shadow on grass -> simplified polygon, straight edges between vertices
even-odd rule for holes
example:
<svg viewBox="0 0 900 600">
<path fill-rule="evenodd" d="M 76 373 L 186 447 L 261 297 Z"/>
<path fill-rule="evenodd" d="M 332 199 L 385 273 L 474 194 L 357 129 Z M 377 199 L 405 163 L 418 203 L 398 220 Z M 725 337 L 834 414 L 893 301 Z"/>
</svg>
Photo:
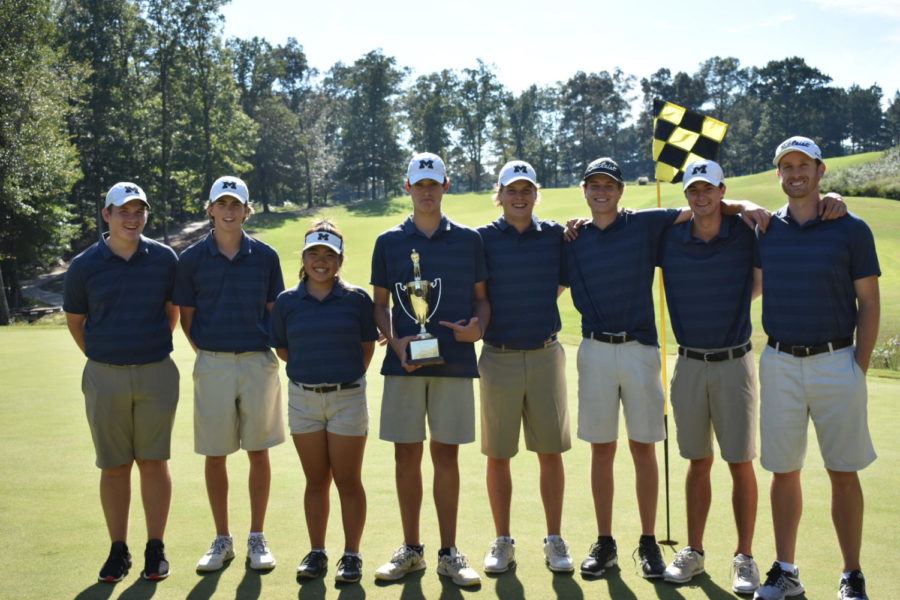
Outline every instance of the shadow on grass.
<svg viewBox="0 0 900 600">
<path fill-rule="evenodd" d="M 101 582 L 96 582 L 85 589 L 76 596 L 74 600 L 104 600 L 110 597 L 116 587 L 116 584 L 105 583 Z"/>
<path fill-rule="evenodd" d="M 395 198 L 379 198 L 381 199 L 363 201 L 351 204 L 344 205 L 346 210 L 353 215 L 362 217 L 369 216 L 387 216 L 395 214 L 405 214 L 411 212 L 411 205 L 407 202 L 394 202 Z"/>
<path fill-rule="evenodd" d="M 220 579 L 224 572 L 229 569 L 233 561 L 233 559 L 226 562 L 222 568 L 216 571 L 210 572 L 197 572 L 201 577 L 192 590 L 186 595 L 186 600 L 208 600 L 214 596 Z"/>
<path fill-rule="evenodd" d="M 235 600 L 256 600 L 261 596 L 262 586 L 262 579 L 271 573 L 273 570 L 263 571 L 259 571 L 251 569 L 248 564 L 245 568 L 244 576 L 237 588 L 235 594 Z"/>
<path fill-rule="evenodd" d="M 400 600 L 426 600 L 422 590 L 422 586 L 421 581 L 427 570 L 420 570 L 408 574 L 401 579 L 396 581 L 386 581 L 375 579 L 375 587 L 382 588 L 397 588 L 402 588 L 399 597 Z"/>
<path fill-rule="evenodd" d="M 557 598 L 568 600 L 581 600 L 585 597 L 580 585 L 575 581 L 573 572 L 552 572 L 552 586 Z M 610 597 L 618 599 L 617 594 Z"/>
<path fill-rule="evenodd" d="M 594 597 L 599 588 L 594 586 L 602 586 L 607 588 L 606 596 L 620 600 L 637 600 L 637 597 L 631 589 L 621 578 L 621 569 L 617 566 L 606 569 L 605 573 L 600 577 L 590 577 L 582 576 L 582 585 L 585 586 L 584 590 L 589 596 Z"/>
<path fill-rule="evenodd" d="M 507 571 L 499 574 L 493 574 L 485 573 L 486 578 L 490 580 L 494 580 L 494 596 L 499 599 L 504 600 L 525 600 L 524 588 L 517 576 L 515 565 Z"/>
<path fill-rule="evenodd" d="M 705 597 L 711 600 L 733 600 L 736 598 L 748 598 L 748 596 L 743 596 L 737 595 L 728 590 L 723 588 L 711 579 L 708 573 L 705 572 L 694 577 L 690 582 L 683 584 L 674 584 L 663 582 L 657 583 L 657 596 L 663 600 L 674 600 L 684 598 L 680 590 L 695 590 L 699 588 L 703 593 Z M 802 595 L 797 598 L 806 598 Z"/>
<path fill-rule="evenodd" d="M 324 580 L 324 576 L 314 578 L 301 580 L 298 578 L 299 589 L 297 598 L 300 600 L 316 600 L 326 598 L 326 586 Z"/>
</svg>

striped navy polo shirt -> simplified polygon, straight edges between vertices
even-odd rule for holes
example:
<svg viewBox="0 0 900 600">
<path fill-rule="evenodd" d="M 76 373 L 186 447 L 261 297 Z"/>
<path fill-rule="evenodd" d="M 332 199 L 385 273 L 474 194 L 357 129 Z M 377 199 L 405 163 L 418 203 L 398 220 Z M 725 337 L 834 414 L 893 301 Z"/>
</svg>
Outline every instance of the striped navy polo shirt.
<svg viewBox="0 0 900 600">
<path fill-rule="evenodd" d="M 275 250 L 267 244 L 243 234 L 239 253 L 231 260 L 219 252 L 213 231 L 208 236 L 185 249 L 180 256 L 173 300 L 176 305 L 196 308 L 190 332 L 192 340 L 202 350 L 228 352 L 263 351 L 268 349 L 268 325 L 269 317 L 266 304 L 275 300 L 284 287 L 279 258 Z"/>
<path fill-rule="evenodd" d="M 371 284 L 389 290 L 393 298 L 392 317 L 395 333 L 400 337 L 418 334 L 419 326 L 403 312 L 397 303 L 396 283 L 406 283 L 413 280 L 413 266 L 410 256 L 413 248 L 419 253 L 422 280 L 441 279 L 441 297 L 435 314 L 425 328 L 439 340 L 440 354 L 446 362 L 442 365 L 429 365 L 408 373 L 401 367 L 399 359 L 393 351 L 387 350 L 381 372 L 384 375 L 404 375 L 434 377 L 478 377 L 477 366 L 473 342 L 456 342 L 453 330 L 439 324 L 439 320 L 454 322 L 473 317 L 474 285 L 487 279 L 487 270 L 481 238 L 475 230 L 458 224 L 443 216 L 437 231 L 429 238 L 417 229 L 411 215 L 401 224 L 378 235 L 373 252 Z M 409 309 L 408 298 L 403 298 L 405 305 Z"/>
<path fill-rule="evenodd" d="M 172 335 L 165 306 L 172 298 L 177 259 L 173 249 L 141 235 L 138 249 L 127 261 L 113 253 L 105 242 L 97 242 L 73 259 L 66 274 L 63 309 L 68 313 L 87 316 L 84 330 L 86 354 L 91 360 L 118 365 L 133 365 L 146 364 L 163 360 L 172 350 Z"/>
<path fill-rule="evenodd" d="M 857 307 L 854 280 L 881 274 L 872 233 L 864 221 L 850 213 L 839 219 L 823 221 L 818 217 L 802 224 L 794 220 L 786 205 L 774 214 L 765 233 L 758 234 L 758 264 L 763 270 L 763 326 L 767 334 L 782 343 L 790 345 L 818 345 L 851 337 L 855 331 Z"/>
<path fill-rule="evenodd" d="M 615 221 L 603 230 L 590 223 L 579 231 L 579 237 L 564 246 L 573 302 L 582 316 L 582 335 L 588 336 L 592 333 L 625 333 L 635 336 L 640 343 L 647 345 L 658 345 L 652 294 L 652 285 L 662 231 L 674 222 L 681 211 L 675 209 L 653 209 L 630 213 L 620 213 Z"/>
<path fill-rule="evenodd" d="M 672 226 L 664 232 L 659 254 L 659 264 L 663 268 L 666 297 L 674 333 L 679 344 L 686 347 L 704 349 L 733 347 L 748 342 L 751 332 L 750 309 L 753 284 L 753 269 L 756 238 L 753 231 L 737 216 L 723 216 L 719 234 L 707 242 L 692 235 L 692 220 Z"/>
<path fill-rule="evenodd" d="M 276 348 L 287 348 L 289 357 L 286 366 L 288 377 L 293 381 L 308 384 L 341 383 L 353 382 L 365 373 L 361 343 L 375 341 L 379 336 L 374 320 L 374 306 L 370 296 L 363 289 L 338 282 L 322 301 L 307 293 L 305 282 L 301 282 L 294 288 L 286 290 L 279 295 L 272 310 L 270 322 L 270 344 Z"/>
<path fill-rule="evenodd" d="M 487 285 L 491 308 L 491 320 L 483 339 L 491 343 L 525 349 L 538 347 L 562 327 L 557 304 L 558 285 L 568 285 L 563 273 L 563 227 L 552 220 L 541 221 L 534 215 L 528 229 L 521 233 L 501 216 L 495 221 L 477 229 L 483 240 L 489 276 Z"/>
</svg>

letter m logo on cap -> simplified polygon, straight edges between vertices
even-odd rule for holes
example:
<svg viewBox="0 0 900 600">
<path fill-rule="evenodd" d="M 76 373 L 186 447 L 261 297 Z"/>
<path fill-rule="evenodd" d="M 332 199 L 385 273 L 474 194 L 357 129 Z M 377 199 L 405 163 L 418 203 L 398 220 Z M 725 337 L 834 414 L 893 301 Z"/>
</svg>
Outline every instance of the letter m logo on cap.
<svg viewBox="0 0 900 600">
<path fill-rule="evenodd" d="M 326 232 L 319 232 L 317 238 L 318 240 L 329 241 L 330 241 L 330 235 Z"/>
<path fill-rule="evenodd" d="M 523 165 L 514 165 L 514 173 L 527 173 L 528 171 L 527 166 Z"/>
<path fill-rule="evenodd" d="M 236 190 L 236 182 L 232 181 L 224 181 L 222 184 L 222 189 L 232 189 Z"/>
<path fill-rule="evenodd" d="M 427 168 L 431 169 L 434 169 L 434 161 L 431 159 L 425 159 L 419 161 L 419 168 L 422 169 Z"/>
<path fill-rule="evenodd" d="M 137 188 L 133 186 L 124 186 L 124 192 L 127 193 L 131 194 L 135 194 L 139 193 Z"/>
<path fill-rule="evenodd" d="M 698 165 L 700 166 L 695 166 L 692 170 L 692 175 L 695 174 L 701 173 L 706 174 L 707 172 L 706 165 Z"/>
</svg>

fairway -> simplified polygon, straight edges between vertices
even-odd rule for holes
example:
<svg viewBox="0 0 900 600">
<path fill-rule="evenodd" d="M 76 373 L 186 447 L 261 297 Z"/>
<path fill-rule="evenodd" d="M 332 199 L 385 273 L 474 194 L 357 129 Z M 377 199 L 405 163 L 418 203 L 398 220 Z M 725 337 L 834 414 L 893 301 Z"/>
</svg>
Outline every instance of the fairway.
<svg viewBox="0 0 900 600">
<path fill-rule="evenodd" d="M 626 444 L 621 444 L 616 463 L 615 531 L 621 565 L 599 581 L 548 572 L 542 561 L 543 514 L 537 486 L 537 459 L 523 449 L 512 463 L 514 486 L 512 524 L 517 546 L 518 568 L 498 577 L 484 577 L 480 588 L 462 590 L 436 576 L 437 525 L 428 482 L 422 513 L 422 531 L 429 568 L 394 584 L 375 583 L 372 573 L 402 541 L 394 488 L 392 445 L 377 439 L 382 379 L 378 373 L 384 349 L 378 348 L 368 375 L 371 426 L 363 473 L 369 503 L 367 524 L 362 543 L 364 575 L 361 585 L 335 586 L 333 579 L 342 544 L 337 496 L 333 491 L 328 536 L 330 566 L 325 578 L 299 586 L 293 576 L 298 561 L 309 549 L 302 511 L 303 474 L 291 442 L 272 449 L 272 491 L 265 533 L 280 564 L 272 573 L 260 574 L 246 568 L 243 559 L 249 516 L 246 490 L 247 465 L 244 453 L 231 456 L 231 517 L 237 557 L 225 570 L 201 577 L 193 569 L 215 534 L 203 483 L 203 458 L 193 453 L 191 370 L 194 356 L 180 331 L 176 331 L 174 357 L 181 373 L 181 398 L 174 431 L 171 466 L 174 494 L 166 541 L 173 576 L 155 585 L 139 578 L 145 537 L 137 476 L 134 480 L 130 542 L 135 567 L 118 585 L 98 584 L 95 579 L 109 544 L 96 490 L 98 481 L 80 387 L 83 359 L 64 327 L 0 328 L 0 434 L 5 443 L 0 464 L 4 476 L 0 492 L 0 598 L 159 598 L 323 598 L 360 599 L 565 598 L 668 599 L 731 598 L 729 566 L 735 540 L 727 467 L 718 459 L 713 471 L 713 503 L 706 535 L 706 572 L 684 587 L 642 580 L 630 558 L 640 534 L 634 498 L 634 477 Z M 896 377 L 869 377 L 869 421 L 879 459 L 861 474 L 867 504 L 863 558 L 871 598 L 892 598 L 893 583 L 879 566 L 897 549 L 900 530 L 897 490 L 900 450 L 895 440 L 900 422 L 896 406 L 900 382 Z M 841 562 L 829 515 L 830 491 L 812 432 L 804 479 L 805 507 L 797 558 L 808 599 L 834 598 Z M 346 235 L 345 279 L 368 288 L 370 252 L 377 234 L 401 221 L 409 211 L 409 200 L 403 198 L 324 209 L 322 214 L 334 217 Z M 874 231 L 883 273 L 881 341 L 900 332 L 900 214 L 895 203 L 885 199 L 848 199 L 850 210 L 866 219 Z M 484 481 L 484 459 L 476 442 L 460 450 L 461 490 L 458 545 L 481 574 L 481 560 L 494 536 Z M 588 476 L 590 455 L 588 444 L 573 439 L 573 449 L 564 455 L 567 483 L 562 531 L 578 564 L 597 536 Z M 279 250 L 287 286 L 296 284 L 300 245 L 310 220 L 288 212 L 253 216 L 247 227 Z M 498 216 L 488 193 L 444 196 L 443 211 L 458 222 L 476 227 Z M 773 172 L 733 180 L 728 198 L 747 198 L 774 209 L 783 202 Z M 757 466 L 760 502 L 754 553 L 763 573 L 774 558 L 768 495 L 769 476 Z M 580 322 L 567 293 L 561 299 L 572 426 L 577 416 L 575 357 Z M 538 215 L 559 220 L 587 213 L 579 189 L 543 190 Z M 671 444 L 671 537 L 685 545 L 683 483 L 686 464 Z M 634 208 L 656 206 L 655 187 L 627 186 L 622 205 Z M 664 186 L 664 206 L 682 206 L 680 186 Z M 667 535 L 662 476 L 657 538 Z M 758 302 L 754 306 L 754 342 L 757 352 L 763 345 Z M 669 331 L 668 366 L 672 369 L 674 342 Z M 432 472 L 426 455 L 423 467 L 427 483 Z M 674 551 L 663 547 L 667 562 Z M 662 470 L 662 443 L 658 450 Z"/>
</svg>

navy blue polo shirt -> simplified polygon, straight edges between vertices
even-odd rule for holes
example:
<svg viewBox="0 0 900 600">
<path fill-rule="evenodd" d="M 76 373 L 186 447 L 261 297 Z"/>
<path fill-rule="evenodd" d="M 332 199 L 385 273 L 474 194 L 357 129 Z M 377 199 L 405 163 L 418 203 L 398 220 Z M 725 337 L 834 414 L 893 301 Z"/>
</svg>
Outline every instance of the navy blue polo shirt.
<svg viewBox="0 0 900 600">
<path fill-rule="evenodd" d="M 664 232 L 659 254 L 659 265 L 663 268 L 666 296 L 674 334 L 680 345 L 694 348 L 707 349 L 733 347 L 748 342 L 751 333 L 750 306 L 752 297 L 754 253 L 756 240 L 754 232 L 737 216 L 723 216 L 718 235 L 707 242 L 692 235 L 692 220 L 672 226 Z"/>
<path fill-rule="evenodd" d="M 365 373 L 361 343 L 375 341 L 379 336 L 374 320 L 374 306 L 370 296 L 363 289 L 337 282 L 331 292 L 321 301 L 307 292 L 305 282 L 300 282 L 296 287 L 280 293 L 271 312 L 270 327 L 270 343 L 274 348 L 288 348 L 287 375 L 294 382 L 313 384 L 354 382 Z"/>
<path fill-rule="evenodd" d="M 763 326 L 767 334 L 779 342 L 790 345 L 818 345 L 851 337 L 855 332 L 857 307 L 854 280 L 881 274 L 872 233 L 864 221 L 850 213 L 842 218 L 824 221 L 818 217 L 802 224 L 794 220 L 786 205 L 773 215 L 766 232 L 758 234 L 758 264 L 763 270 Z"/>
<path fill-rule="evenodd" d="M 558 285 L 568 285 L 563 272 L 563 227 L 552 220 L 541 221 L 534 215 L 528 229 L 521 233 L 501 216 L 495 221 L 477 229 L 483 241 L 489 276 L 487 286 L 491 307 L 491 320 L 483 338 L 489 343 L 525 349 L 538 347 L 562 327 L 557 305 Z"/>
<path fill-rule="evenodd" d="M 371 284 L 389 290 L 393 298 L 392 317 L 394 330 L 398 337 L 419 334 L 419 326 L 399 308 L 395 284 L 411 282 L 413 278 L 413 266 L 410 256 L 413 248 L 419 253 L 422 280 L 441 279 L 441 297 L 435 314 L 426 326 L 427 331 L 439 339 L 440 354 L 446 362 L 442 365 L 429 365 L 408 373 L 401 367 L 399 359 L 390 349 L 386 352 L 381 372 L 384 375 L 404 375 L 434 377 L 479 377 L 473 342 L 456 342 L 453 330 L 439 324 L 439 321 L 455 322 L 472 318 L 474 306 L 474 284 L 487 280 L 487 270 L 481 238 L 475 230 L 455 223 L 444 215 L 436 232 L 429 238 L 417 229 L 411 216 L 401 224 L 378 235 L 373 252 Z M 405 305 L 409 311 L 408 298 L 403 298 Z"/>
<path fill-rule="evenodd" d="M 652 294 L 652 284 L 662 232 L 675 221 L 681 211 L 674 209 L 653 209 L 630 213 L 619 213 L 616 220 L 603 230 L 590 223 L 580 230 L 578 238 L 564 246 L 573 302 L 582 316 L 582 335 L 588 336 L 592 333 L 625 333 L 635 336 L 640 343 L 647 345 L 658 345 Z"/>
<path fill-rule="evenodd" d="M 166 358 L 173 349 L 171 331 L 165 306 L 172 298 L 177 259 L 173 249 L 141 235 L 138 249 L 127 261 L 113 253 L 105 242 L 97 242 L 73 259 L 66 273 L 63 309 L 68 313 L 87 316 L 84 329 L 86 356 L 95 361 L 119 365 L 136 365 L 157 362 Z"/>
<path fill-rule="evenodd" d="M 267 303 L 273 302 L 284 287 L 279 258 L 275 250 L 266 244 L 247 235 L 243 235 L 239 252 L 230 260 L 218 250 L 213 231 L 205 238 L 188 247 L 180 254 L 173 300 L 176 305 L 196 308 L 190 332 L 194 344 L 202 350 L 226 352 L 263 351 L 269 349 Z"/>
</svg>

